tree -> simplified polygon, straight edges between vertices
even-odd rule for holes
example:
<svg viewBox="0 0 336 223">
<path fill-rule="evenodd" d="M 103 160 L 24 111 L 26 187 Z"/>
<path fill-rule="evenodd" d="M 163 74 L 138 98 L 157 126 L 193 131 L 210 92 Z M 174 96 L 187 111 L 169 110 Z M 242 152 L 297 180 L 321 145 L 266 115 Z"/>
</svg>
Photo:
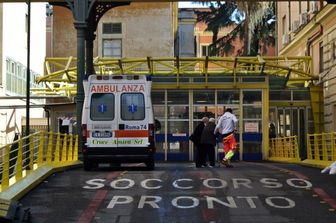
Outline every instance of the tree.
<svg viewBox="0 0 336 223">
<path fill-rule="evenodd" d="M 275 23 L 274 2 L 238 2 L 228 1 L 224 2 L 216 1 L 218 2 L 202 3 L 209 5 L 209 10 L 203 11 L 196 11 L 197 21 L 206 23 L 207 27 L 206 31 L 210 31 L 213 33 L 212 42 L 210 46 L 210 55 L 225 56 L 238 46 L 234 46 L 234 41 L 238 38 L 244 42 L 242 49 L 236 49 L 239 55 L 256 55 L 260 53 L 261 47 L 274 46 L 275 42 L 274 34 L 275 32 Z M 219 36 L 219 31 L 223 28 L 232 26 L 233 28 L 231 32 L 224 36 Z"/>
</svg>

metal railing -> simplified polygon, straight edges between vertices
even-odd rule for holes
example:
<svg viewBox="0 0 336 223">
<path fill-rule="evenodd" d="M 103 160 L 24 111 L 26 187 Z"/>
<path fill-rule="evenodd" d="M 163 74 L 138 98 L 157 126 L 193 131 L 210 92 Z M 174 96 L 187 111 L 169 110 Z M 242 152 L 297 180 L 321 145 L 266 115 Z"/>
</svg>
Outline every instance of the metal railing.
<svg viewBox="0 0 336 223">
<path fill-rule="evenodd" d="M 300 162 L 305 164 L 309 164 L 313 166 L 324 167 L 328 166 L 336 160 L 336 131 L 331 133 L 327 133 L 307 134 L 307 158 L 301 161 L 299 154 L 299 150 L 297 140 L 297 136 L 284 137 L 271 139 L 270 143 L 270 147 L 269 160 L 280 161 L 296 162 Z"/>
<path fill-rule="evenodd" d="M 297 136 L 288 136 L 290 137 L 273 138 L 270 142 L 270 158 L 285 159 L 291 161 L 300 161 L 299 151 L 298 146 L 297 140 Z"/>
<path fill-rule="evenodd" d="M 336 147 L 335 149 L 336 141 L 336 132 L 331 133 L 307 134 L 307 159 L 311 160 L 322 161 L 335 161 L 336 159 Z"/>
<path fill-rule="evenodd" d="M 19 139 L 0 148 L 0 192 L 4 191 L 25 177 L 26 177 L 46 164 L 53 165 L 61 165 L 78 160 L 78 135 L 56 133 L 41 131 Z"/>
</svg>

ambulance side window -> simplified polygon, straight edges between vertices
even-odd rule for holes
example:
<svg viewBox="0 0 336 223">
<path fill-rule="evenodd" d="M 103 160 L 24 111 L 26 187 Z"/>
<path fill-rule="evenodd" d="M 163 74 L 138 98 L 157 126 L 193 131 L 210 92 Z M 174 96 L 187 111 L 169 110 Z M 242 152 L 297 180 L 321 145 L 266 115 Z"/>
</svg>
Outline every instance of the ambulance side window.
<svg viewBox="0 0 336 223">
<path fill-rule="evenodd" d="M 114 109 L 115 99 L 114 94 L 108 93 L 95 93 L 91 95 L 90 114 L 90 119 L 94 121 L 110 121 L 114 119 L 115 115 L 115 107 Z"/>
<path fill-rule="evenodd" d="M 123 93 L 121 96 L 121 119 L 124 120 L 144 120 L 145 118 L 145 106 L 144 95 L 141 93 Z"/>
</svg>

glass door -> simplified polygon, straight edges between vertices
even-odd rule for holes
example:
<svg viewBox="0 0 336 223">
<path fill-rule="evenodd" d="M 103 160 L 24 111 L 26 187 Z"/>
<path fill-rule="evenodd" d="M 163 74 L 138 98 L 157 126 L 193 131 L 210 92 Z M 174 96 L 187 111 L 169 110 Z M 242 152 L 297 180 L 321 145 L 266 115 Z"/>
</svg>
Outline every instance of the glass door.
<svg viewBox="0 0 336 223">
<path fill-rule="evenodd" d="M 308 127 L 306 123 L 308 123 L 307 115 L 307 111 L 306 107 L 278 107 L 277 110 L 278 115 L 277 124 L 277 137 L 297 136 L 298 138 L 298 146 L 300 150 L 300 156 L 303 160 L 306 156 L 305 148 L 306 146 L 306 139 L 307 127 Z"/>
</svg>

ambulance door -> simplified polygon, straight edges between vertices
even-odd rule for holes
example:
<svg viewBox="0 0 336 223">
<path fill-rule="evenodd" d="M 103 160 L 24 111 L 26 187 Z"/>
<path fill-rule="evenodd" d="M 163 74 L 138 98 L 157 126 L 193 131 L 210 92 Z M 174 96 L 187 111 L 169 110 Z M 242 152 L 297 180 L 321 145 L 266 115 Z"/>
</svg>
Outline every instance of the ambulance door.
<svg viewBox="0 0 336 223">
<path fill-rule="evenodd" d="M 89 120 L 90 120 L 89 124 L 88 129 L 90 129 L 90 135 L 88 139 L 88 144 L 94 147 L 117 147 L 117 140 L 115 136 L 115 130 L 117 130 L 118 126 L 116 115 L 116 95 L 113 93 L 107 92 L 109 93 L 94 93 L 91 95 L 90 106 L 90 116 Z"/>
<path fill-rule="evenodd" d="M 120 116 L 118 122 L 118 130 L 116 133 L 116 137 L 118 137 L 118 147 L 147 147 L 149 143 L 148 136 L 148 123 L 148 112 L 146 112 L 146 102 L 144 92 L 121 92 L 119 97 L 120 103 Z"/>
</svg>

